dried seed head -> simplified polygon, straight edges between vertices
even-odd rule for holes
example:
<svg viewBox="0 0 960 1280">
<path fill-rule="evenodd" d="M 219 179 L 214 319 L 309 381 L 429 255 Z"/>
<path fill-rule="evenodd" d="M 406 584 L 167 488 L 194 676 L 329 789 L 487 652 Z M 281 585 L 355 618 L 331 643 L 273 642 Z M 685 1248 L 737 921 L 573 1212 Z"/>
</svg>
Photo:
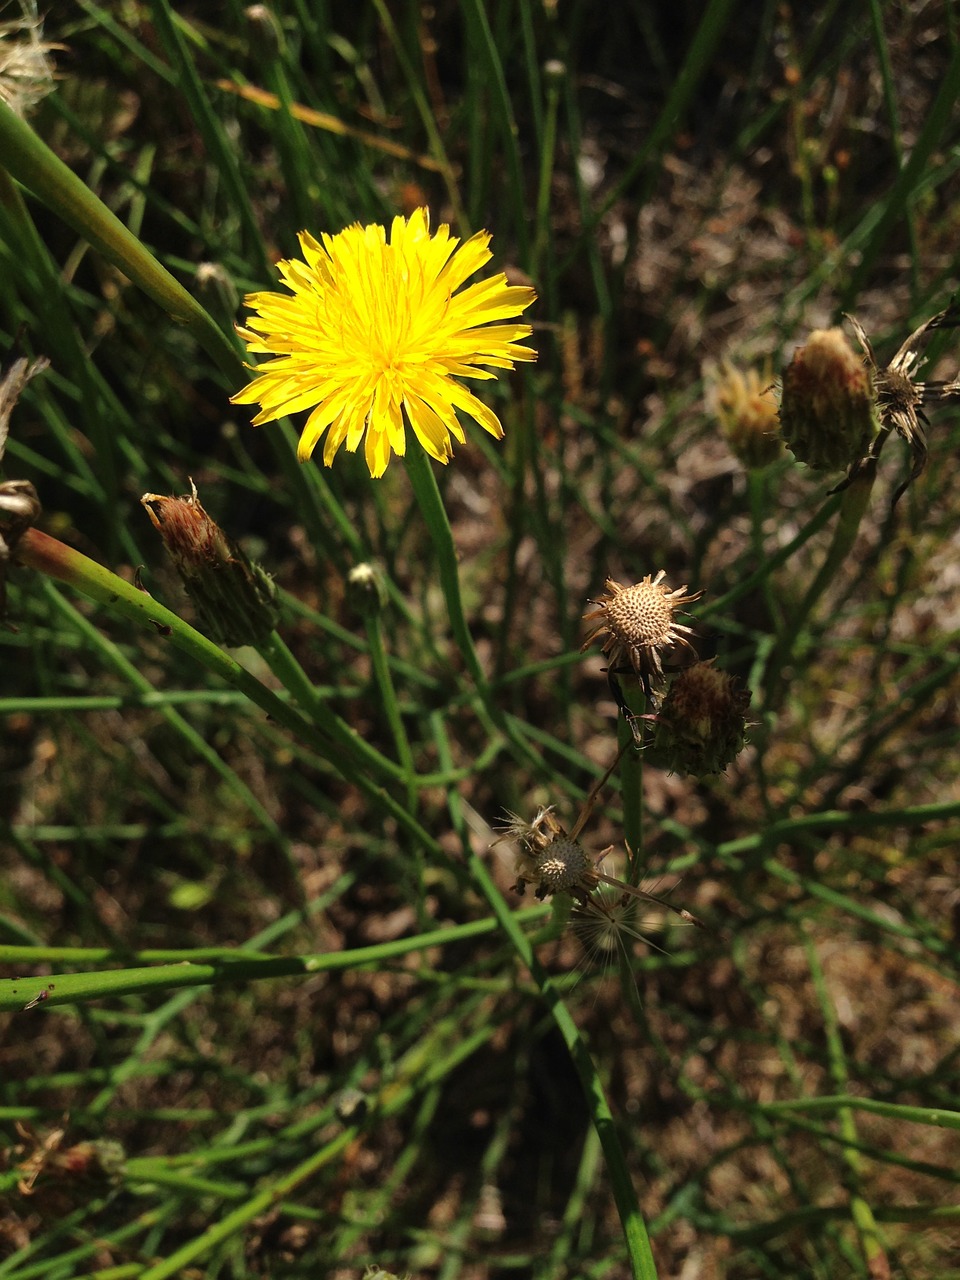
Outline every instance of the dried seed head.
<svg viewBox="0 0 960 1280">
<path fill-rule="evenodd" d="M 533 823 L 528 823 L 514 814 L 509 814 L 507 822 L 503 824 L 501 840 L 511 839 L 519 849 L 515 862 L 516 892 L 523 894 L 528 884 L 534 885 L 538 900 L 557 893 L 565 893 L 581 902 L 594 890 L 599 882 L 595 861 L 578 841 L 569 835 L 555 817 L 551 807 L 539 809 Z"/>
<path fill-rule="evenodd" d="M 940 330 L 960 327 L 960 302 L 954 301 L 944 310 L 931 317 L 909 335 L 886 366 L 879 366 L 870 340 L 858 320 L 852 314 L 847 317 L 863 349 L 875 390 L 880 429 L 864 462 L 878 457 L 886 437 L 893 428 L 909 444 L 913 458 L 911 474 L 894 495 L 894 506 L 908 486 L 923 472 L 927 455 L 925 429 L 929 424 L 925 409 L 939 402 L 954 400 L 960 396 L 960 376 L 947 381 L 917 379 L 917 371 L 925 358 L 923 349 L 931 334 Z M 855 465 L 845 483 L 849 483 L 861 469 Z"/>
<path fill-rule="evenodd" d="M 639 583 L 626 587 L 612 579 L 607 579 L 605 595 L 591 602 L 598 608 L 584 615 L 585 622 L 596 624 L 581 648 L 582 653 L 598 637 L 603 637 L 602 650 L 614 671 L 626 666 L 647 685 L 660 686 L 663 681 L 662 655 L 670 646 L 678 645 L 695 652 L 686 636 L 694 634 L 692 628 L 674 620 L 677 609 L 700 598 L 701 592 L 686 594 L 686 585 L 672 591 L 664 581 L 665 571 L 660 570 L 654 579 L 649 574 Z"/>
<path fill-rule="evenodd" d="M 536 868 L 538 879 L 537 896 L 542 897 L 559 892 L 570 892 L 584 886 L 585 881 L 593 871 L 593 864 L 582 845 L 566 836 L 560 836 L 553 839 L 536 860 Z"/>
<path fill-rule="evenodd" d="M 671 772 L 699 776 L 720 772 L 732 762 L 744 746 L 746 727 L 745 714 L 750 702 L 750 692 L 740 687 L 736 679 L 714 668 L 712 660 L 694 665 L 675 675 L 660 709 L 653 745 L 654 758 Z"/>
<path fill-rule="evenodd" d="M 759 469 L 777 460 L 783 452 L 779 429 L 778 411 L 773 389 L 773 376 L 769 367 L 761 372 L 753 368 L 742 371 L 726 361 L 707 388 L 707 406 L 716 417 L 729 447 L 743 465 L 750 469 Z"/>
<path fill-rule="evenodd" d="M 197 609 L 203 630 L 217 643 L 233 646 L 262 644 L 269 638 L 277 623 L 276 590 L 271 578 L 259 565 L 254 564 L 208 515 L 200 503 L 194 486 L 191 494 L 179 498 L 146 493 L 141 500 Z"/>
<path fill-rule="evenodd" d="M 0 98 L 19 118 L 24 118 L 54 87 L 53 69 L 47 54 L 52 50 L 63 47 L 42 40 L 42 22 L 38 15 L 36 0 L 20 0 L 21 17 L 0 21 Z"/>
<path fill-rule="evenodd" d="M 798 460 L 817 470 L 845 469 L 859 462 L 868 451 L 879 429 L 876 398 L 869 369 L 856 354 L 840 328 L 812 331 L 806 345 L 798 349 L 783 375 L 783 387 L 779 414 L 783 438 Z"/>
</svg>

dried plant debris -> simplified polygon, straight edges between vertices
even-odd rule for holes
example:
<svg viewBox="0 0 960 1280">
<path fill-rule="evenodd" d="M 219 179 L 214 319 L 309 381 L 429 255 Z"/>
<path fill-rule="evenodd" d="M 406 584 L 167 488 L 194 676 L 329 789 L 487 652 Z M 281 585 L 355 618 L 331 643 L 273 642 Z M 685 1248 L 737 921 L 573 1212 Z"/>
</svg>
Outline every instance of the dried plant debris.
<svg viewBox="0 0 960 1280">
<path fill-rule="evenodd" d="M 33 483 L 25 480 L 13 479 L 0 483 L 0 623 L 4 620 L 6 613 L 6 577 L 9 564 L 23 535 L 37 520 L 42 509 Z M 16 357 L 0 374 L 0 464 L 2 464 L 9 432 L 10 415 L 23 390 L 31 378 L 44 371 L 50 364 L 44 356 L 31 362 L 26 357 Z"/>
<path fill-rule="evenodd" d="M 872 344 L 860 323 L 851 314 L 847 316 L 863 349 L 873 383 L 880 426 L 868 452 L 853 467 L 839 489 L 845 488 L 867 464 L 876 461 L 891 430 L 895 430 L 909 445 L 913 458 L 911 474 L 894 494 L 894 505 L 924 469 L 928 453 L 925 430 L 930 425 L 925 410 L 931 405 L 960 397 L 960 373 L 947 381 L 918 381 L 915 375 L 923 356 L 922 347 L 935 330 L 960 327 L 960 303 L 955 299 L 949 306 L 920 325 L 902 344 L 890 362 L 884 368 L 878 364 Z"/>
</svg>

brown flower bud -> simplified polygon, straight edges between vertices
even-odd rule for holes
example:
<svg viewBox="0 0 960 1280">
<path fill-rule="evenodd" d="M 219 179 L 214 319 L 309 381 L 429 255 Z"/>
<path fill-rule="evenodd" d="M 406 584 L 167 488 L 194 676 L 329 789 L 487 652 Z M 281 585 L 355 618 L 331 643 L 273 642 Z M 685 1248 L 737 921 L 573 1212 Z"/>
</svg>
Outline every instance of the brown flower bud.
<svg viewBox="0 0 960 1280">
<path fill-rule="evenodd" d="M 783 375 L 783 387 L 779 414 L 783 438 L 798 460 L 817 470 L 840 470 L 854 465 L 865 456 L 879 429 L 876 398 L 869 369 L 853 350 L 841 328 L 812 331 L 805 346 L 798 349 Z"/>
<path fill-rule="evenodd" d="M 745 713 L 750 703 L 750 692 L 738 687 L 737 679 L 715 669 L 712 660 L 698 663 L 678 673 L 673 680 L 660 708 L 652 747 L 653 759 L 671 772 L 699 776 L 720 772 L 732 762 L 744 746 L 746 727 Z"/>
<path fill-rule="evenodd" d="M 277 623 L 276 591 L 272 580 L 265 571 L 251 561 L 205 512 L 193 486 L 191 494 L 178 498 L 145 493 L 141 501 L 158 532 L 197 610 L 203 630 L 218 643 L 230 646 L 259 645 L 267 641 Z"/>
</svg>

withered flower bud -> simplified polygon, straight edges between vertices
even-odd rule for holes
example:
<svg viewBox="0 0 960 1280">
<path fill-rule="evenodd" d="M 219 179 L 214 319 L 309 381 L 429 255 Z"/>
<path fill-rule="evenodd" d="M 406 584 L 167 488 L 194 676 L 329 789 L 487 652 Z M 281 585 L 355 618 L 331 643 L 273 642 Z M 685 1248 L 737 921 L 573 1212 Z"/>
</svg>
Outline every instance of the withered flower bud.
<svg viewBox="0 0 960 1280">
<path fill-rule="evenodd" d="M 659 712 L 652 748 L 653 759 L 671 772 L 699 776 L 721 772 L 735 759 L 745 744 L 746 721 L 745 716 L 751 696 L 748 690 L 740 688 L 737 679 L 715 669 L 712 660 L 698 663 L 680 672 L 674 677 Z"/>
<path fill-rule="evenodd" d="M 779 414 L 783 438 L 798 460 L 817 470 L 845 469 L 858 463 L 867 453 L 880 427 L 874 389 L 869 369 L 853 350 L 841 328 L 812 331 L 805 346 L 798 349 L 783 375 L 782 397 Z"/>
<path fill-rule="evenodd" d="M 179 498 L 145 493 L 141 501 L 158 532 L 197 610 L 202 628 L 217 643 L 229 646 L 260 645 L 267 641 L 277 623 L 276 589 L 269 575 L 249 559 L 206 513 L 193 486 L 191 494 Z"/>
<path fill-rule="evenodd" d="M 745 468 L 758 469 L 775 462 L 783 453 L 777 407 L 772 387 L 773 377 L 769 369 L 761 372 L 754 368 L 742 371 L 730 363 L 724 363 L 708 387 L 707 398 L 708 407 L 718 421 L 729 447 Z"/>
</svg>

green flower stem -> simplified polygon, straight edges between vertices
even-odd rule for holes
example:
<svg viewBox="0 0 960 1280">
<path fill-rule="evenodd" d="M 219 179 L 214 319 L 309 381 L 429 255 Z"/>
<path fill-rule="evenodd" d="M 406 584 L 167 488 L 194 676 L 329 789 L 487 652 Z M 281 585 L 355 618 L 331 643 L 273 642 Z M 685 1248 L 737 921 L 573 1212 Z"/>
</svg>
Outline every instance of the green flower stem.
<svg viewBox="0 0 960 1280">
<path fill-rule="evenodd" d="M 563 75 L 549 72 L 546 85 L 546 106 L 540 160 L 535 219 L 535 237 L 529 265 L 529 275 L 538 282 L 544 278 L 542 265 L 552 241 L 553 222 L 552 217 L 552 200 L 554 168 L 556 163 L 557 125 Z M 552 273 L 545 278 L 552 283 L 553 277 Z M 552 308 L 548 308 L 548 313 L 552 314 Z"/>
<path fill-rule="evenodd" d="M 633 727 L 621 713 L 618 718 L 618 742 L 621 753 L 619 767 L 622 795 L 624 836 L 628 857 L 628 883 L 638 885 L 643 875 L 643 754 L 634 744 Z M 633 715 L 645 714 L 646 699 L 639 682 L 630 679 L 626 685 L 621 685 L 624 699 Z"/>
<path fill-rule="evenodd" d="M 501 920 L 489 918 L 348 951 L 291 956 L 270 955 L 254 950 L 212 949 L 134 952 L 134 960 L 165 957 L 167 962 L 148 966 L 0 980 L 0 1012 L 21 1011 L 33 1001 L 39 1002 L 32 1007 L 76 1004 L 96 999 L 287 977 L 299 977 L 379 965 L 414 952 L 490 934 L 503 924 Z M 125 959 L 124 955 L 108 948 L 65 948 L 1 946 L 0 964 L 95 962 Z M 550 907 L 538 906 L 510 916 L 519 937 L 524 938 L 523 926 L 542 920 Z"/>
<path fill-rule="evenodd" d="M 614 1198 L 623 1229 L 634 1280 L 656 1280 L 657 1274 L 646 1226 L 636 1195 L 599 1073 L 558 989 L 537 958 L 531 939 L 520 929 L 517 915 L 511 911 L 474 847 L 462 815 L 459 795 L 451 790 L 448 797 L 453 826 L 460 836 L 468 865 L 474 880 L 513 946 L 518 957 L 528 969 L 563 1039 L 578 1076 L 606 1161 Z M 441 766 L 449 768 L 452 762 L 448 742 L 438 716 L 432 718 Z"/>
<path fill-rule="evenodd" d="M 171 641 L 206 668 L 240 689 L 251 701 L 325 757 L 329 757 L 331 744 L 295 711 L 215 644 L 145 592 L 73 549 L 36 529 L 29 529 L 20 540 L 16 552 L 17 562 L 77 589 L 88 597 L 141 626 L 168 636 Z"/>
<path fill-rule="evenodd" d="M 870 460 L 840 496 L 839 517 L 829 549 L 821 567 L 799 604 L 789 616 L 767 672 L 765 704 L 768 708 L 777 706 L 786 683 L 785 669 L 794 657 L 801 659 L 806 626 L 814 608 L 853 550 L 860 524 L 871 494 L 877 470 L 876 460 Z"/>
<path fill-rule="evenodd" d="M 412 812 L 416 811 L 418 798 L 415 762 L 402 716 L 385 646 L 380 614 L 366 619 L 366 629 L 373 674 L 379 690 L 382 705 L 393 737 L 398 759 L 406 774 L 405 782 L 407 806 Z"/>
<path fill-rule="evenodd" d="M 614 1122 L 598 1071 L 574 1021 L 558 990 L 536 957 L 531 942 L 523 932 L 476 853 L 471 853 L 468 860 L 474 879 L 513 945 L 518 955 L 530 971 L 562 1037 L 576 1071 L 605 1156 L 613 1194 L 622 1226 L 635 1280 L 656 1280 L 657 1273 L 648 1235 Z"/>
<path fill-rule="evenodd" d="M 821 568 L 791 620 L 789 630 L 795 634 L 802 625 L 851 552 L 871 494 L 876 475 L 877 465 L 875 459 L 867 463 L 854 481 L 843 491 L 838 522 L 831 545 Z"/>
<path fill-rule="evenodd" d="M 445 600 L 454 638 L 477 690 L 486 713 L 492 723 L 511 743 L 522 758 L 542 770 L 543 762 L 539 754 L 511 725 L 497 706 L 489 683 L 482 668 L 463 610 L 456 550 L 450 525 L 430 460 L 417 441 L 410 438 L 404 460 L 419 507 L 431 537 L 437 558 L 441 587 Z"/>
<path fill-rule="evenodd" d="M 456 551 L 452 531 L 429 458 L 417 441 L 410 438 L 404 460 L 418 504 L 432 540 L 437 559 L 441 587 L 446 603 L 454 638 L 474 682 L 486 702 L 489 697 L 489 688 L 463 610 Z"/>
<path fill-rule="evenodd" d="M 844 1109 L 869 1113 L 891 1119 L 960 1131 L 960 1112 L 950 1110 L 891 1103 L 859 1096 L 845 1094 L 784 1100 L 769 1103 L 751 1104 L 766 1115 L 774 1116 L 799 1112 L 833 1114 Z"/>
<path fill-rule="evenodd" d="M 257 798 L 235 772 L 176 709 L 169 705 L 161 705 L 158 709 L 162 718 L 209 767 L 220 776 L 227 787 L 250 811 L 290 859 L 289 842 L 282 831 Z M 142 694 L 153 693 L 153 686 L 125 656 L 117 646 L 100 632 L 58 592 L 48 579 L 45 593 L 54 606 L 69 622 L 99 653 L 107 665 Z"/>
<path fill-rule="evenodd" d="M 269 272 L 271 265 L 251 199 L 251 185 L 242 174 L 236 144 L 230 140 L 223 123 L 222 112 L 217 112 L 210 101 L 205 80 L 199 72 L 188 41 L 191 30 L 186 19 L 176 14 L 169 0 L 153 0 L 150 6 L 152 20 L 174 72 L 177 91 L 181 93 L 202 138 L 206 152 L 217 172 L 232 213 L 237 217 L 242 228 L 247 251 L 257 254 L 261 268 Z"/>
<path fill-rule="evenodd" d="M 287 704 L 218 647 L 153 598 L 86 557 L 34 528 L 25 533 L 17 545 L 17 561 L 75 588 L 138 625 L 169 635 L 171 641 L 208 669 L 236 687 L 292 735 L 318 753 L 378 808 L 386 811 L 432 857 L 445 862 L 447 856 L 441 846 L 405 807 L 374 781 L 346 750 L 331 750 L 332 745 L 343 748 L 357 740 L 352 730 L 345 729 L 346 736 L 333 743 L 291 706 Z M 392 778 L 403 782 L 404 772 L 388 761 Z M 376 752 L 362 756 L 366 763 L 386 761 Z"/>
<path fill-rule="evenodd" d="M 764 584 L 775 570 L 788 561 L 817 533 L 826 526 L 842 505 L 842 494 L 834 494 L 827 499 L 818 511 L 790 542 L 765 559 L 753 573 L 742 579 L 724 595 L 705 604 L 697 610 L 698 621 L 705 622 L 713 615 L 724 616 L 735 602 L 749 595 Z"/>
<path fill-rule="evenodd" d="M 380 753 L 344 721 L 327 707 L 323 698 L 309 679 L 301 666 L 278 633 L 273 632 L 268 641 L 258 650 L 274 674 L 313 722 L 325 735 L 348 753 L 349 758 L 360 763 L 379 777 L 408 782 L 409 775 L 405 765 L 399 766 Z"/>
<path fill-rule="evenodd" d="M 336 766 L 350 782 L 359 783 L 355 767 L 358 761 L 381 777 L 405 781 L 405 771 L 371 747 L 343 721 L 328 710 L 281 638 L 275 634 L 262 654 L 283 684 L 306 707 L 316 725 L 316 729 L 220 648 L 150 596 L 93 561 L 38 530 L 28 530 L 18 545 L 17 560 L 71 586 L 142 626 L 151 626 L 162 633 L 168 628 L 170 641 L 215 673 L 239 688 L 250 700 Z M 343 750 L 331 751 L 333 744 Z"/>
<path fill-rule="evenodd" d="M 377 15 L 406 81 L 415 108 L 418 113 L 429 143 L 429 153 L 442 177 L 455 221 L 463 236 L 470 235 L 470 227 L 463 205 L 456 170 L 447 154 L 435 111 L 424 88 L 420 72 L 410 60 L 406 42 L 402 37 L 386 0 L 373 0 Z"/>
<path fill-rule="evenodd" d="M 244 372 L 238 349 L 191 294 L 172 276 L 114 214 L 89 189 L 4 102 L 0 101 L 0 158 L 9 173 L 63 219 L 179 323 L 184 324 L 232 384 L 243 380 Z"/>
<path fill-rule="evenodd" d="M 850 1108 L 844 1107 L 839 1110 L 840 1133 L 844 1143 L 842 1150 L 849 1177 L 850 1209 L 868 1275 L 883 1275 L 889 1268 L 885 1245 L 871 1207 L 862 1191 L 862 1164 L 858 1148 L 858 1136 L 855 1119 Z M 820 959 L 814 942 L 809 935 L 805 939 L 807 955 L 814 987 L 824 1017 L 830 1073 L 834 1086 L 841 1091 L 849 1088 L 849 1078 L 839 1025 L 833 1000 L 828 992 Z"/>
</svg>

